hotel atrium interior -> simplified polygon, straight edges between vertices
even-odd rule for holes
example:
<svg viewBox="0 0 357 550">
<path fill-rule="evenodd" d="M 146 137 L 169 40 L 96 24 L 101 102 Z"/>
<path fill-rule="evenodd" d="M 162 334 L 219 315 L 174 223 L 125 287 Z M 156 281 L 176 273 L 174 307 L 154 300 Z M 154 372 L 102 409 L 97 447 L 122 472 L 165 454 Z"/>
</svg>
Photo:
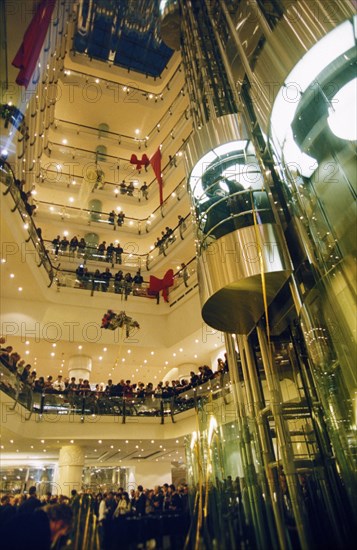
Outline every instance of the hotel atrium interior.
<svg viewBox="0 0 357 550">
<path fill-rule="evenodd" d="M 94 492 L 169 484 L 188 485 L 191 523 L 184 548 L 273 549 L 349 548 L 356 529 L 357 496 L 356 283 L 356 54 L 357 20 L 354 0 L 1 0 L 1 154 L 1 353 L 0 362 L 1 434 L 0 492 L 21 493 L 36 484 L 37 490 L 69 495 L 72 490 Z M 88 391 L 36 390 L 21 373 L 28 363 L 34 378 L 89 380 Z M 109 379 L 116 385 L 130 380 L 131 390 L 106 391 Z"/>
</svg>

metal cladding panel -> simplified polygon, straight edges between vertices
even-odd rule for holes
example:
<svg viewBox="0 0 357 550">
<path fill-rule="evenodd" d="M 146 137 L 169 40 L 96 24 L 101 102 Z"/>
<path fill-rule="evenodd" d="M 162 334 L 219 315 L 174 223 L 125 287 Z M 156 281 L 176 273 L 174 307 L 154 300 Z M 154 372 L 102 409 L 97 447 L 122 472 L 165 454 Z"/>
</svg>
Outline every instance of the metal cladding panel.
<svg viewBox="0 0 357 550">
<path fill-rule="evenodd" d="M 263 130 L 267 135 L 271 112 L 276 96 L 288 75 L 304 54 L 329 32 L 341 23 L 355 14 L 355 9 L 351 1 L 328 3 L 324 0 L 301 0 L 290 3 L 282 20 L 278 22 L 272 33 L 267 39 L 257 61 L 254 71 L 255 80 L 251 84 L 251 92 L 258 120 Z"/>
<path fill-rule="evenodd" d="M 249 139 L 246 127 L 239 113 L 222 116 L 212 120 L 200 130 L 193 134 L 187 144 L 185 151 L 185 157 L 187 172 L 189 174 L 200 159 L 209 151 L 221 145 L 232 141 L 245 140 Z"/>
<path fill-rule="evenodd" d="M 264 312 L 263 287 L 263 271 L 266 290 L 266 298 L 269 305 L 291 274 L 291 265 L 284 238 L 281 228 L 275 224 L 264 224 L 257 227 L 252 226 L 243 228 L 228 234 L 216 241 L 211 242 L 198 259 L 198 276 L 202 309 L 202 317 L 207 324 L 218 330 L 227 332 L 245 334 L 249 333 Z"/>
</svg>

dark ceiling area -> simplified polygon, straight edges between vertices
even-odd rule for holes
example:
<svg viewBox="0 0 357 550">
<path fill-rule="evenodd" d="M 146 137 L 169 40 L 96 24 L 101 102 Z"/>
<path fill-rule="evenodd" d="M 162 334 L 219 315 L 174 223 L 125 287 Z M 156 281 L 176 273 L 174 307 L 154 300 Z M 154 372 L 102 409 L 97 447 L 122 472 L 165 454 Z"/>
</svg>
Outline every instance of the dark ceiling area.
<svg viewBox="0 0 357 550">
<path fill-rule="evenodd" d="M 100 60 L 154 77 L 159 77 L 173 54 L 173 50 L 164 44 L 160 38 L 159 25 L 159 0 L 80 0 L 79 4 L 77 25 L 74 35 L 73 48 L 74 52 L 85 54 L 90 58 Z"/>
</svg>

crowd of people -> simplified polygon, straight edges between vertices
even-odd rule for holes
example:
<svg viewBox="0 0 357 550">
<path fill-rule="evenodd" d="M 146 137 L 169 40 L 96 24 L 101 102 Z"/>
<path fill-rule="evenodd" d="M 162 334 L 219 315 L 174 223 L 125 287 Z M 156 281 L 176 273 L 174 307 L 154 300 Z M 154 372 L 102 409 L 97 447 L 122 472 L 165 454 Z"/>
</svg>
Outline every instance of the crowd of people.
<svg viewBox="0 0 357 550">
<path fill-rule="evenodd" d="M 0 537 L 2 549 L 11 550 L 21 550 L 25 549 L 32 550 L 59 550 L 66 547 L 72 525 L 73 515 L 70 498 L 61 496 L 57 497 L 47 493 L 42 499 L 38 498 L 36 487 L 32 485 L 27 492 L 18 494 L 8 493 L 2 494 L 0 501 Z"/>
<path fill-rule="evenodd" d="M 144 399 L 153 397 L 167 399 L 177 396 L 193 388 L 197 388 L 211 380 L 219 378 L 228 372 L 228 365 L 226 356 L 217 360 L 217 368 L 215 372 L 207 365 L 200 366 L 197 373 L 191 371 L 189 377 L 180 380 L 162 381 L 155 385 L 151 381 L 146 384 L 141 381 L 135 382 L 122 379 L 115 384 L 111 378 L 105 383 L 90 384 L 89 380 L 64 377 L 60 373 L 55 379 L 50 375 L 46 377 L 37 375 L 37 371 L 32 368 L 31 364 L 25 362 L 11 346 L 5 346 L 0 349 L 0 358 L 3 364 L 18 376 L 20 381 L 35 392 L 46 393 L 70 394 L 84 397 L 93 394 L 99 397 L 120 397 Z M 6 343 L 3 338 L 2 344 Z"/>
<path fill-rule="evenodd" d="M 112 281 L 113 283 L 115 294 L 123 294 L 126 300 L 129 294 L 133 291 L 133 295 L 139 295 L 144 280 L 139 269 L 133 277 L 129 271 L 124 275 L 123 271 L 119 270 L 114 276 L 108 267 L 103 271 L 97 269 L 93 272 L 91 272 L 81 263 L 76 270 L 76 276 L 81 288 L 91 288 L 96 291 L 100 291 L 107 292 Z"/>
<path fill-rule="evenodd" d="M 5 545 L 6 550 L 19 550 L 25 548 L 36 550 L 59 549 L 69 545 L 71 537 L 76 527 L 73 523 L 74 517 L 72 506 L 79 495 L 74 488 L 71 492 L 71 496 L 55 495 L 48 491 L 42 496 L 38 496 L 36 486 L 31 486 L 28 490 L 22 493 L 5 492 L 1 495 L 0 504 L 0 539 Z M 189 514 L 188 486 L 184 484 L 178 485 L 177 490 L 174 484 L 165 484 L 152 488 L 144 488 L 141 484 L 135 489 L 127 491 L 121 486 L 116 491 L 100 492 L 96 493 L 89 490 L 85 494 L 90 494 L 93 500 L 93 513 L 97 518 L 101 548 L 107 548 L 111 545 L 108 539 L 113 532 L 112 527 L 115 520 L 129 518 L 140 518 L 160 515 L 164 519 L 171 514 L 184 516 Z M 31 546 L 25 543 L 30 543 L 35 545 Z"/>
<path fill-rule="evenodd" d="M 106 241 L 102 241 L 98 246 L 88 245 L 83 237 L 74 236 L 69 240 L 65 235 L 62 237 L 58 235 L 51 241 L 52 247 L 52 251 L 55 256 L 57 256 L 68 253 L 74 257 L 86 259 L 96 259 L 100 261 L 106 261 L 111 263 L 122 264 L 122 259 L 123 249 L 118 242 L 107 245 Z"/>
</svg>

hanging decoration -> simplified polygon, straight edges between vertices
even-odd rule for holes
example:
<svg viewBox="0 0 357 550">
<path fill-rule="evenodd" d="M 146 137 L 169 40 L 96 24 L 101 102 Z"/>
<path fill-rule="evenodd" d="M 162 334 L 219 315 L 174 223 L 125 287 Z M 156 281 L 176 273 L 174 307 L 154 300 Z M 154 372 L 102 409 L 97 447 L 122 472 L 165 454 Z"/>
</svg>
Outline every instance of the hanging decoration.
<svg viewBox="0 0 357 550">
<path fill-rule="evenodd" d="M 17 53 L 11 64 L 20 70 L 15 82 L 20 86 L 27 88 L 37 65 L 39 58 L 45 39 L 47 33 L 51 23 L 51 18 L 56 4 L 56 0 L 42 0 L 24 35 L 23 40 Z"/>
<path fill-rule="evenodd" d="M 161 146 L 159 146 L 157 150 L 150 158 L 150 163 L 152 167 L 159 185 L 159 191 L 160 207 L 163 203 L 163 183 L 161 171 L 161 157 L 162 159 L 161 150 Z"/>
<path fill-rule="evenodd" d="M 126 335 L 127 339 L 130 335 L 130 332 L 134 329 L 140 329 L 139 323 L 126 314 L 125 311 L 121 311 L 118 315 L 113 310 L 109 309 L 103 316 L 102 321 L 101 328 L 110 330 L 114 330 L 125 327 Z"/>
<path fill-rule="evenodd" d="M 161 291 L 165 302 L 169 301 L 168 297 L 169 293 L 169 287 L 173 286 L 174 280 L 174 273 L 172 269 L 169 269 L 164 276 L 162 280 L 154 276 L 150 276 L 150 280 L 149 293 L 157 293 Z"/>
<path fill-rule="evenodd" d="M 149 167 L 150 162 L 146 154 L 144 152 L 141 159 L 137 159 L 139 158 L 135 155 L 137 154 L 132 154 L 130 159 L 130 163 L 136 165 L 136 168 L 139 172 L 139 174 L 144 166 L 146 172 L 147 170 L 148 165 Z"/>
</svg>

